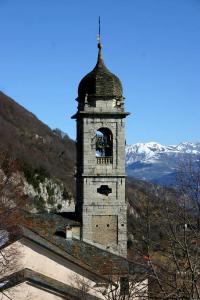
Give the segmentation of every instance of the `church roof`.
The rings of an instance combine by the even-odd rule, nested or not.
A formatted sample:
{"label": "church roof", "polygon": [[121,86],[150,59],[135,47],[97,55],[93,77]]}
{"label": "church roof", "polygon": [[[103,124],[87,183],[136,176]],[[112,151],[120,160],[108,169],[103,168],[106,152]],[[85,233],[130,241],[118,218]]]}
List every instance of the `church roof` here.
{"label": "church roof", "polygon": [[99,52],[98,53],[98,57],[96,65],[93,70],[89,73],[80,81],[78,89],[78,101],[83,101],[87,97],[89,101],[95,98],[99,99],[116,98],[121,98],[123,93],[122,86],[122,85],[118,77],[109,71],[107,67],[105,66],[102,55],[102,47],[101,43],[98,43]]}
{"label": "church roof", "polygon": [[[64,257],[74,263],[78,265],[88,271],[94,273],[93,276],[98,275],[96,276],[117,275],[122,275],[139,273],[143,273],[147,271],[147,267],[142,264],[134,262],[129,261],[125,258],[112,253],[85,242],[77,239],[73,239],[67,240],[63,237],[56,235],[57,230],[65,230],[65,226],[69,224],[69,220],[62,217],[49,214],[49,216],[45,218],[45,222],[44,226],[42,226],[38,219],[44,220],[41,216],[35,216],[34,228],[31,223],[31,228],[29,229],[23,227],[20,231],[19,235],[16,234],[12,240],[17,239],[21,237],[25,237],[58,254]],[[73,224],[76,225],[77,221]]]}

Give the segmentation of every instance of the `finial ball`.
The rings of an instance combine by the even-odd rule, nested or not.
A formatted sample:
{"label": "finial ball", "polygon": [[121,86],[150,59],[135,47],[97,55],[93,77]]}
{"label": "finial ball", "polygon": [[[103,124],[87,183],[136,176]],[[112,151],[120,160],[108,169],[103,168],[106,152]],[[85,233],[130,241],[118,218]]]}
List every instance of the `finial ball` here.
{"label": "finial ball", "polygon": [[98,44],[98,48],[101,49],[102,49],[102,45],[100,41]]}

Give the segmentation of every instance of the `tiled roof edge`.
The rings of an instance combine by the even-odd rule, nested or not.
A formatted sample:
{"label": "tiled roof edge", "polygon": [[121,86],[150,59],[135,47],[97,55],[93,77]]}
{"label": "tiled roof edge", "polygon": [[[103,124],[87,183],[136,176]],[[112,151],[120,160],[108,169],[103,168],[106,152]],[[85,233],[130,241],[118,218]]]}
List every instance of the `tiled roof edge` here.
{"label": "tiled roof edge", "polygon": [[86,265],[82,262],[73,256],[69,254],[58,246],[52,243],[43,237],[42,237],[36,233],[24,227],[22,229],[22,236],[34,242],[52,252],[60,256],[65,259],[67,259],[73,263],[81,268],[83,268],[88,274],[88,276],[91,280],[96,281],[94,280],[98,281],[102,280],[107,282],[109,280],[98,273],[94,272],[88,265]]}

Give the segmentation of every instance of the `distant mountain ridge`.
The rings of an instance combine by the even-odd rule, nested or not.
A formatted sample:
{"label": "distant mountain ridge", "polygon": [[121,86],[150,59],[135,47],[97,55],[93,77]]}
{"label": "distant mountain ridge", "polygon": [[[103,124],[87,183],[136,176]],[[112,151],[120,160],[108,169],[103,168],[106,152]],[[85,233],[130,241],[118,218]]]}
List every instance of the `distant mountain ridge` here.
{"label": "distant mountain ridge", "polygon": [[147,143],[139,143],[126,146],[126,169],[129,176],[144,180],[151,181],[151,182],[166,185],[174,185],[175,179],[177,173],[178,167],[182,161],[186,160],[190,160],[195,163],[195,162],[200,156],[200,143],[198,142],[194,143],[190,142],[183,142],[177,145],[165,146],[155,142],[151,142]]}

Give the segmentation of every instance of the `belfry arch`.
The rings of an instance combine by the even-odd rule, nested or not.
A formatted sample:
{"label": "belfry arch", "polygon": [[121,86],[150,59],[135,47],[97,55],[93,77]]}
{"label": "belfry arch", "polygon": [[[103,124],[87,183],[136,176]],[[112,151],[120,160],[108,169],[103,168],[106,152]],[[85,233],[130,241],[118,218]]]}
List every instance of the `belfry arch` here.
{"label": "belfry arch", "polygon": [[109,128],[101,127],[103,128],[99,128],[96,132],[96,157],[112,157],[113,155],[113,136],[112,132]]}

